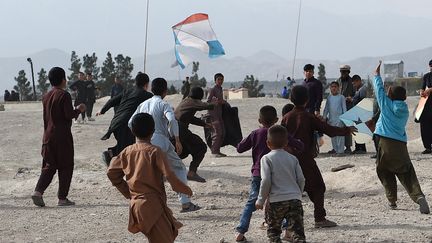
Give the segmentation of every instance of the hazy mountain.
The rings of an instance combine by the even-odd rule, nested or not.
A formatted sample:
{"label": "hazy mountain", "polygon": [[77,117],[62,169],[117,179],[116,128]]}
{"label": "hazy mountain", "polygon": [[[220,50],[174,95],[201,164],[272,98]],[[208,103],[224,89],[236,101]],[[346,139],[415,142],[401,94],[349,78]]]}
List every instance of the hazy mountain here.
{"label": "hazy mountain", "polygon": [[[202,55],[196,57],[200,62],[200,66],[199,75],[206,77],[210,82],[214,73],[220,72],[224,73],[227,82],[243,80],[246,75],[252,74],[260,80],[266,80],[270,81],[279,80],[288,76],[292,76],[292,60],[281,56],[272,52],[263,50],[246,57],[238,57],[228,58],[224,57],[213,59],[209,59]],[[409,72],[413,71],[423,73],[428,71],[428,62],[432,57],[432,47],[425,49],[379,57],[363,57],[347,61],[327,60],[318,60],[300,59],[296,60],[295,71],[295,79],[302,79],[302,67],[307,63],[311,63],[317,65],[322,62],[326,67],[327,77],[332,78],[339,76],[338,68],[340,64],[350,64],[352,67],[352,74],[356,73],[365,78],[370,74],[379,59],[385,60],[403,60],[405,63],[405,72]],[[0,58],[0,75],[1,79],[0,86],[1,93],[6,89],[11,89],[15,83],[14,78],[21,69],[25,70],[28,78],[31,79],[30,66],[26,60],[28,56],[33,59],[35,71],[35,79],[37,79],[37,73],[42,67],[46,69],[55,66],[59,66],[67,69],[70,65],[70,54],[57,49],[49,49],[37,53],[22,57]],[[170,80],[178,80],[190,75],[191,69],[191,65],[184,70],[181,70],[177,67],[171,69],[171,65],[174,61],[174,55],[172,50],[155,55],[148,55],[147,70],[151,78],[158,77],[164,77]],[[135,66],[135,72],[143,70],[143,57],[137,57],[132,59]],[[98,53],[99,63],[100,65],[105,58],[105,54]]]}

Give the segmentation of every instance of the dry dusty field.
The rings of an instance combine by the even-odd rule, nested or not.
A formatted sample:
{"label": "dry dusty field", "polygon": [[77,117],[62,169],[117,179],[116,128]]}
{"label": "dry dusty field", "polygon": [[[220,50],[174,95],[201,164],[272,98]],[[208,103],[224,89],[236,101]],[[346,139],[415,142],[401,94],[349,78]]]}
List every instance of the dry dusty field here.
{"label": "dry dusty field", "polygon": [[[140,234],[132,235],[127,231],[128,213],[128,203],[110,183],[105,174],[106,169],[100,159],[102,151],[115,143],[114,137],[107,141],[99,140],[108,127],[112,114],[112,110],[92,123],[76,125],[72,128],[75,144],[75,169],[69,198],[77,203],[76,207],[57,208],[56,192],[58,184],[56,178],[45,194],[46,208],[38,208],[33,205],[29,196],[33,190],[40,172],[41,160],[40,152],[43,129],[42,120],[42,106],[38,102],[26,104],[5,104],[6,111],[0,112],[0,204],[0,242],[145,242],[145,237]],[[366,145],[370,154],[336,158],[321,154],[317,160],[327,186],[325,203],[329,219],[339,222],[339,227],[328,229],[314,229],[313,224],[313,206],[306,196],[304,200],[306,237],[309,242],[432,242],[432,216],[419,214],[417,205],[411,201],[401,186],[399,186],[400,196],[397,210],[392,211],[388,210],[383,188],[379,182],[374,169],[374,160],[369,158],[374,150],[371,142]],[[177,242],[223,242],[234,242],[235,230],[241,212],[248,196],[250,177],[251,158],[250,153],[237,154],[233,147],[226,147],[221,150],[230,156],[222,159],[214,159],[207,155],[198,172],[209,181],[203,184],[193,182],[189,183],[195,194],[192,200],[204,208],[200,211],[184,214],[179,214],[179,204],[175,193],[168,188],[169,205],[177,218],[186,225],[181,229]],[[421,155],[422,148],[418,125],[410,118],[408,126],[409,141],[408,145],[412,160],[424,192],[432,202],[432,157],[428,155]],[[231,105],[239,107],[243,135],[245,136],[258,127],[257,118],[258,108],[266,104],[274,105],[279,112],[287,100],[272,98],[261,98],[257,99],[231,100]],[[266,242],[266,232],[259,228],[264,214],[260,211],[253,215],[250,231],[246,236],[250,242]],[[353,168],[334,173],[330,172],[330,168],[346,163],[355,164]],[[170,96],[166,98],[174,107],[180,101],[179,96]],[[330,141],[327,136],[322,151],[329,151]],[[416,98],[409,98],[410,111],[414,109]],[[104,100],[98,100],[94,114],[103,104]],[[193,130],[202,135],[202,130],[194,126]],[[191,160],[187,158],[184,162],[187,166]]]}

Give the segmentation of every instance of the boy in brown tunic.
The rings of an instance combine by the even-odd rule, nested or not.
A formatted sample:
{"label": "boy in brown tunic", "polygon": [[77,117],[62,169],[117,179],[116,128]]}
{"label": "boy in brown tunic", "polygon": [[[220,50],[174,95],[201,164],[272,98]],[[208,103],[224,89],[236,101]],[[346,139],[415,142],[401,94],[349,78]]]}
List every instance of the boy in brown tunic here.
{"label": "boy in brown tunic", "polygon": [[[192,192],[190,188],[180,181],[171,170],[164,153],[157,147],[150,143],[154,130],[155,124],[152,116],[146,113],[140,113],[135,115],[132,121],[132,131],[136,138],[136,143],[127,147],[116,157],[112,161],[108,169],[107,174],[112,183],[126,198],[130,200],[129,225],[128,230],[132,233],[143,232],[151,243],[173,243],[178,233],[178,229],[183,225],[173,217],[172,212],[167,205],[167,199],[163,179],[164,176],[172,187],[174,191],[183,193],[192,197]],[[126,177],[126,181],[122,178]]]}
{"label": "boy in brown tunic", "polygon": [[332,227],[338,226],[336,223],[326,219],[326,212],[324,206],[324,195],[326,188],[322,176],[314,158],[314,132],[317,131],[325,134],[331,137],[336,136],[345,136],[357,130],[353,127],[344,127],[342,128],[331,126],[314,115],[306,111],[305,107],[308,101],[308,91],[306,87],[302,86],[295,86],[292,91],[291,100],[294,104],[295,108],[284,116],[281,125],[287,129],[288,133],[301,140],[304,144],[304,151],[293,153],[298,159],[305,178],[306,180],[304,189],[307,193],[314,206],[315,228]]}
{"label": "boy in brown tunic", "polygon": [[217,158],[222,157],[226,157],[226,155],[220,152],[220,149],[224,140],[225,134],[225,128],[222,115],[222,106],[227,102],[223,98],[223,90],[222,85],[224,81],[224,77],[222,73],[218,73],[214,75],[215,86],[210,89],[207,102],[210,103],[215,103],[217,104],[214,109],[209,111],[209,114],[211,118],[213,127],[211,136],[212,138],[211,154]]}
{"label": "boy in brown tunic", "polygon": [[55,67],[50,70],[48,75],[52,88],[43,98],[43,109],[44,131],[41,154],[43,158],[42,168],[42,172],[36,186],[35,190],[32,195],[32,199],[34,204],[41,207],[45,206],[42,196],[44,192],[51,182],[57,170],[59,175],[58,206],[68,206],[76,204],[67,199],[73,172],[74,162],[74,156],[73,139],[71,129],[72,119],[77,118],[79,114],[84,112],[86,108],[84,104],[79,105],[73,109],[71,95],[64,90],[66,87],[66,80],[65,71],[61,68]]}

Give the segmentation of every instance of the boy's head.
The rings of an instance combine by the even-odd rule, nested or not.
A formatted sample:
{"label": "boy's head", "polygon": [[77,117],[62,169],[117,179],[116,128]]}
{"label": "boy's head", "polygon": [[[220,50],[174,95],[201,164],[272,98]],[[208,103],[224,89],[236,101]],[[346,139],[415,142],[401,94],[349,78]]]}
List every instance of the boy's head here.
{"label": "boy's head", "polygon": [[432,71],[432,60],[430,60],[429,63],[430,70]]}
{"label": "boy's head", "polygon": [[86,75],[86,79],[89,81],[91,81],[93,78],[92,73],[88,72]]}
{"label": "boy's head", "polygon": [[149,82],[149,76],[147,74],[140,72],[136,75],[135,82],[135,84],[138,88],[142,88],[146,90],[147,90]]}
{"label": "boy's head", "polygon": [[195,87],[191,89],[189,97],[193,99],[200,100],[202,100],[204,96],[204,92],[202,88],[200,87]]}
{"label": "boy's head", "polygon": [[122,82],[120,77],[116,76],[115,77],[114,82],[118,84],[120,84]]}
{"label": "boy's head", "polygon": [[84,80],[85,79],[85,75],[84,72],[79,72],[78,77],[79,80]]}
{"label": "boy's head", "polygon": [[284,148],[287,144],[288,143],[287,138],[288,136],[286,128],[280,125],[274,125],[269,128],[267,136],[267,144],[270,149],[280,149]]}
{"label": "boy's head", "polygon": [[290,103],[288,104],[286,104],[282,109],[282,116],[284,116],[294,108],[294,105]]}
{"label": "boy's head", "polygon": [[155,124],[153,119],[151,115],[147,113],[138,113],[133,117],[132,122],[132,132],[134,136],[141,140],[150,139],[153,134],[155,128]]}
{"label": "boy's head", "polygon": [[400,86],[390,86],[388,90],[388,97],[392,100],[396,100],[405,101],[406,99],[406,92],[405,88],[404,88]]}
{"label": "boy's head", "polygon": [[332,95],[337,95],[339,92],[339,83],[335,81],[334,81],[332,82],[331,82],[330,86],[330,90]]}
{"label": "boy's head", "polygon": [[214,80],[216,84],[216,85],[221,86],[222,86],[222,85],[224,81],[224,77],[222,73],[218,73],[214,75]]}
{"label": "boy's head", "polygon": [[291,100],[296,107],[304,107],[307,103],[309,98],[308,95],[308,91],[306,87],[302,85],[296,85],[298,86],[294,86],[291,92]]}
{"label": "boy's head", "polygon": [[277,122],[278,118],[277,117],[277,113],[276,109],[272,106],[266,105],[261,108],[259,114],[259,123],[260,123],[265,127],[270,127]]}
{"label": "boy's head", "polygon": [[162,97],[163,98],[166,96],[168,88],[167,87],[167,83],[165,79],[161,78],[157,78],[152,81],[152,83],[151,90],[154,95],[157,95]]}
{"label": "boy's head", "polygon": [[49,71],[48,76],[48,78],[50,82],[51,85],[57,87],[61,88],[65,88],[66,86],[66,77],[65,72],[62,68],[58,67],[54,67]]}
{"label": "boy's head", "polygon": [[314,65],[310,64],[306,64],[304,67],[304,74],[306,79],[309,79],[313,77],[314,73]]}
{"label": "boy's head", "polygon": [[360,76],[358,75],[354,75],[352,78],[352,82],[353,86],[355,89],[359,89],[362,85],[362,80]]}

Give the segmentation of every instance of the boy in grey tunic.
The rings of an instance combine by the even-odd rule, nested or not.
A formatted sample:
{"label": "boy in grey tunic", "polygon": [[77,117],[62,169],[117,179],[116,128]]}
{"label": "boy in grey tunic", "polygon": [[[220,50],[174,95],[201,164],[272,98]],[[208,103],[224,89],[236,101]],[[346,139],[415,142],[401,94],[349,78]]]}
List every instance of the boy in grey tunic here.
{"label": "boy in grey tunic", "polygon": [[[339,118],[339,116],[346,112],[347,108],[346,107],[345,97],[339,93],[339,83],[335,81],[330,84],[331,95],[328,96],[325,107],[324,111],[323,116],[327,121],[329,125],[333,126],[342,127],[344,126],[343,122]],[[331,138],[333,149],[327,153],[331,154],[344,155],[345,136],[336,136]]]}
{"label": "boy in grey tunic", "polygon": [[269,218],[267,234],[270,242],[281,242],[280,238],[282,221],[286,219],[288,223],[287,231],[291,232],[291,242],[305,242],[304,228],[303,223],[303,211],[301,199],[305,183],[305,179],[297,158],[284,150],[287,144],[287,138],[288,134],[286,129],[282,126],[278,125],[274,125],[268,129],[267,144],[271,150],[268,154],[263,156],[261,160],[261,175],[262,179],[258,199],[255,205],[257,209],[262,209],[266,199],[270,200]]}

